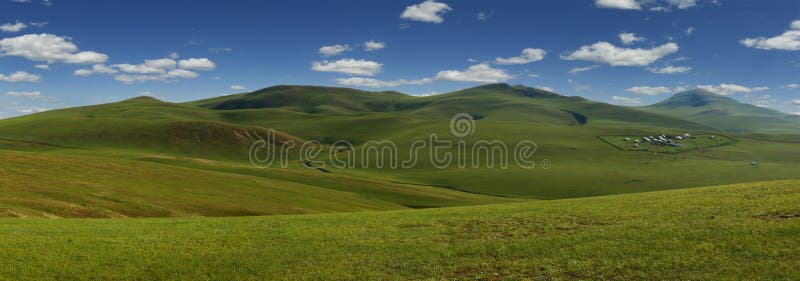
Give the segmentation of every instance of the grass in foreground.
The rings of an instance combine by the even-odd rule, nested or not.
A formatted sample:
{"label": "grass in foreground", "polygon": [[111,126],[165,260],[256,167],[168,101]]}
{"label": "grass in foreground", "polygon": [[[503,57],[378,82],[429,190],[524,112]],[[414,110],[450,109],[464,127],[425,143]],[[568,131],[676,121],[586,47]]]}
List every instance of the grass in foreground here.
{"label": "grass in foreground", "polygon": [[0,275],[21,280],[62,280],[92,277],[98,279],[269,280],[484,279],[488,280],[551,279],[659,279],[676,280],[699,279],[743,279],[788,280],[800,277],[800,181],[778,181],[736,185],[588,198],[440,209],[317,215],[225,218],[121,219],[0,220]]}

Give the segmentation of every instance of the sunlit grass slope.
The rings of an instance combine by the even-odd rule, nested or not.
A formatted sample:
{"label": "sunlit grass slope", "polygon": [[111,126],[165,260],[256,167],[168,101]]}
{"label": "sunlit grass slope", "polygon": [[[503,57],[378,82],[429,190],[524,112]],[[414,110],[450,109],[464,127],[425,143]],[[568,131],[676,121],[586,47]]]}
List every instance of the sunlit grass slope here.
{"label": "sunlit grass slope", "polygon": [[17,280],[114,279],[241,280],[523,280],[601,279],[632,280],[742,280],[791,280],[800,275],[800,206],[800,181],[777,181],[691,189],[588,198],[425,210],[268,217],[96,220],[86,219],[61,219],[2,220],[0,224],[0,276],[12,276]]}
{"label": "sunlit grass slope", "polygon": [[[291,214],[377,210],[451,206],[501,202],[510,200],[459,192],[441,188],[403,185],[334,175],[324,175],[307,170],[266,171],[242,166],[231,166],[200,158],[182,158],[160,155],[147,156],[140,161],[54,152],[21,152],[0,150],[0,217],[167,217],[190,216],[225,216]],[[180,161],[183,166],[166,164]]]}

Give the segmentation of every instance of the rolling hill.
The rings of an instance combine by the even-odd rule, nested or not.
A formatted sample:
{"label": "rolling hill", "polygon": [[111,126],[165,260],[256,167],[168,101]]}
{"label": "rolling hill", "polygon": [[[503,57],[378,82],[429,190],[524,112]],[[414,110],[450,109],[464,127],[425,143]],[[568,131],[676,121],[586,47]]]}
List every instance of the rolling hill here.
{"label": "rolling hill", "polygon": [[787,114],[775,110],[739,102],[731,98],[719,95],[700,89],[696,89],[679,93],[668,99],[650,106],[641,107],[641,109],[660,114],[683,118],[721,130],[734,133],[789,133],[796,134],[800,133],[800,117]]}
{"label": "rolling hill", "polygon": [[[736,144],[712,149],[690,149],[679,155],[622,151],[602,141],[598,136],[648,135],[668,133],[700,132],[723,133],[708,126],[639,108],[630,108],[591,101],[518,85],[490,84],[440,95],[417,98],[395,92],[369,92],[351,89],[309,86],[275,86],[253,92],[179,104],[143,97],[113,103],[49,111],[0,121],[0,149],[32,152],[67,157],[75,155],[101,162],[110,159],[152,163],[202,171],[229,173],[353,193],[409,208],[436,207],[502,201],[502,196],[535,199],[555,199],[625,193],[764,180],[797,178],[798,138],[792,135],[774,136],[730,135]],[[318,140],[326,150],[337,140],[348,140],[358,152],[370,140],[391,140],[396,144],[399,159],[409,159],[413,141],[427,138],[432,134],[451,141],[463,140],[468,146],[484,140],[497,140],[511,145],[532,139],[538,146],[534,159],[540,167],[544,160],[553,164],[553,169],[525,169],[512,165],[504,170],[483,166],[466,169],[457,167],[435,168],[427,160],[407,169],[377,168],[374,158],[354,160],[355,168],[342,169],[331,166],[326,153],[320,159],[329,164],[324,170],[306,169],[299,159],[299,145],[305,140]],[[280,141],[295,141],[298,145],[290,154],[286,169],[257,169],[250,166],[247,150],[270,129],[277,130]],[[474,134],[463,138],[452,136],[449,118],[457,113],[470,113],[476,120]],[[429,159],[432,154],[426,148],[416,154],[419,159]],[[467,151],[458,158],[487,157]],[[241,190],[235,186],[220,185],[233,194]],[[755,169],[749,165],[757,160],[763,168]],[[503,160],[497,156],[491,156],[491,161]]]}
{"label": "rolling hill", "polygon": [[80,279],[90,275],[96,279],[275,280],[426,280],[430,279],[511,280],[553,280],[592,279],[596,280],[697,279],[751,279],[790,280],[795,278],[800,264],[800,207],[800,181],[778,181],[588,198],[423,210],[288,216],[221,218],[125,219],[100,220],[82,219],[45,219],[5,220],[0,226],[0,259],[7,261],[0,265],[0,276],[13,276],[17,280],[51,280]]}

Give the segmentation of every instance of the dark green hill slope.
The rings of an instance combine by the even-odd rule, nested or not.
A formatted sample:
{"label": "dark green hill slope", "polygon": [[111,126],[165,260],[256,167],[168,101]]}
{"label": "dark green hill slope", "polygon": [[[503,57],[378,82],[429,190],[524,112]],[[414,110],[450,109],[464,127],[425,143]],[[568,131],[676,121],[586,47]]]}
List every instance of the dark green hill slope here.
{"label": "dark green hill slope", "polygon": [[279,109],[296,112],[314,114],[355,114],[388,112],[409,114],[429,118],[448,118],[458,113],[468,113],[479,119],[486,119],[496,121],[518,121],[565,125],[586,124],[603,126],[676,128],[698,130],[708,130],[712,128],[674,117],[661,115],[637,109],[591,101],[578,97],[567,97],[552,92],[519,85],[515,86],[499,83],[484,85],[445,94],[423,97],[411,96],[396,92],[370,92],[345,88],[306,86],[275,86],[248,93],[226,96],[186,103],[189,105],[218,110],[255,109]]}
{"label": "dark green hill slope", "polygon": [[714,94],[700,89],[696,89],[677,94],[666,100],[650,106],[642,107],[641,109],[660,114],[684,118],[699,123],[729,132],[744,133],[800,133],[800,118],[774,110],[739,102],[731,98]]}

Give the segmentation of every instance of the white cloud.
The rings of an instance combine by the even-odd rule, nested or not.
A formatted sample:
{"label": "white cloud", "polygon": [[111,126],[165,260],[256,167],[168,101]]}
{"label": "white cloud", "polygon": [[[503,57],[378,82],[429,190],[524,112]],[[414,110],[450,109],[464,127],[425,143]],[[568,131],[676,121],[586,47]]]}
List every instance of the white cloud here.
{"label": "white cloud", "polygon": [[653,87],[647,86],[635,86],[637,87],[632,87],[625,90],[629,92],[637,94],[654,96],[655,95],[664,94],[672,92],[670,88],[662,86]]}
{"label": "white cloud", "polygon": [[667,0],[667,2],[671,5],[676,7],[680,9],[685,9],[696,6],[696,0]]}
{"label": "white cloud", "polygon": [[584,67],[580,67],[574,68],[569,71],[570,74],[576,74],[582,72],[588,71],[599,67],[599,65],[592,65],[590,66]]}
{"label": "white cloud", "polygon": [[339,59],[341,60],[334,61],[312,62],[312,70],[323,72],[333,72],[351,75],[373,76],[381,72],[382,64],[377,62],[364,60],[348,59]]}
{"label": "white cloud", "polygon": [[800,99],[793,99],[795,100],[791,100],[790,103],[796,106],[800,106]]}
{"label": "white cloud", "polygon": [[762,87],[754,87],[753,86],[752,91],[758,92],[759,91],[765,91],[771,89],[768,87],[760,86]]}
{"label": "white cloud", "polygon": [[6,96],[20,97],[24,97],[35,98],[40,97],[40,92],[38,91],[28,92],[24,92],[10,91],[5,93]]}
{"label": "white cloud", "polygon": [[51,70],[51,69],[50,65],[44,64],[40,64],[33,66],[38,69],[45,70]]}
{"label": "white cloud", "polygon": [[677,66],[679,67],[673,66],[664,66],[666,67],[656,68],[647,68],[649,72],[660,74],[671,74],[682,73],[687,72],[691,70],[691,67]]}
{"label": "white cloud", "polygon": [[693,33],[695,29],[695,27],[688,27],[685,32],[686,35],[690,35],[693,34]]}
{"label": "white cloud", "polygon": [[125,73],[144,74],[161,74],[166,73],[166,69],[145,64],[138,64],[134,65],[130,64],[116,64],[111,66]]}
{"label": "white cloud", "polygon": [[11,38],[7,38],[0,40],[0,56],[19,56],[34,61],[44,61],[49,63],[60,62],[72,64],[90,64],[103,63],[108,59],[108,55],[92,51],[84,51],[80,52],[76,45],[71,42],[68,38],[45,33],[41,34],[30,34]]}
{"label": "white cloud", "polygon": [[234,85],[230,86],[230,89],[234,90],[241,91],[246,89],[246,87],[241,85]]}
{"label": "white cloud", "polygon": [[[136,82],[155,81],[168,82],[175,81],[179,79],[192,79],[198,77],[199,74],[189,70],[211,70],[215,68],[215,64],[206,58],[193,58],[177,61],[171,58],[161,58],[159,59],[149,59],[140,64],[116,64],[109,66],[102,64],[95,64],[89,69],[79,69],[74,71],[74,75],[83,76],[89,76],[95,74],[106,74],[113,75],[121,72],[123,73],[112,77],[116,80],[128,84]],[[170,56],[177,57],[177,54]]]}
{"label": "white cloud", "polygon": [[180,56],[177,52],[173,52],[168,55],[168,58],[175,60],[179,59],[180,57]]}
{"label": "white cloud", "polygon": [[364,50],[368,52],[374,51],[382,49],[386,47],[386,45],[384,42],[380,42],[371,40],[369,41],[364,42]]}
{"label": "white cloud", "polygon": [[27,27],[27,25],[23,23],[19,22],[15,22],[17,23],[7,23],[0,25],[0,31],[7,32],[18,32]]}
{"label": "white cloud", "polygon": [[640,98],[633,98],[618,96],[612,96],[612,99],[614,102],[628,104],[640,104],[642,103]]}
{"label": "white cloud", "polygon": [[352,50],[352,49],[349,45],[345,44],[336,44],[338,45],[323,46],[319,48],[318,53],[324,56],[334,56],[343,53],[343,52]]}
{"label": "white cloud", "polygon": [[172,69],[165,73],[152,75],[153,74],[123,74],[114,76],[115,80],[128,84],[136,82],[157,81],[164,82],[168,82],[175,81],[178,79],[191,79],[195,78],[199,76],[199,74],[188,70],[182,69]]}
{"label": "white cloud", "polygon": [[75,70],[73,74],[75,75],[82,76],[87,76],[95,74],[113,74],[118,72],[118,71],[107,66],[103,64],[94,64],[91,69],[81,69]]}
{"label": "white cloud", "polygon": [[176,68],[177,63],[175,60],[168,58],[161,58],[163,59],[145,60],[145,61],[144,65],[155,68],[166,69]]}
{"label": "white cloud", "polygon": [[30,108],[28,109],[23,109],[17,110],[17,112],[25,114],[36,113],[45,111],[48,109],[42,108]]}
{"label": "white cloud", "polygon": [[642,6],[645,5],[650,6],[650,11],[659,11],[666,12],[670,11],[673,6],[679,9],[686,9],[697,5],[696,0],[660,0],[662,1],[652,0],[596,0],[595,5],[600,8],[622,9],[629,10],[642,10]]}
{"label": "white cloud", "polygon": [[645,66],[650,64],[667,55],[677,52],[679,46],[674,43],[669,43],[649,49],[636,48],[632,49],[617,47],[610,43],[601,41],[589,46],[583,46],[577,50],[567,55],[562,55],[561,58],[567,60],[582,60],[602,63],[606,63],[612,66]]}
{"label": "white cloud", "polygon": [[0,75],[0,81],[5,82],[39,82],[41,78],[40,76],[28,73],[24,71],[18,71],[9,75],[1,74]]}
{"label": "white cloud", "polygon": [[30,22],[30,25],[36,27],[43,27],[47,25],[49,23],[47,22]]}
{"label": "white cloud", "polygon": [[785,89],[793,89],[800,88],[800,84],[792,83],[793,84],[789,84],[781,86],[778,88]]}
{"label": "white cloud", "polygon": [[534,86],[534,88],[536,88],[547,91],[551,92],[555,92],[555,90],[553,88],[545,86],[537,85],[539,86]]}
{"label": "white cloud", "polygon": [[438,72],[434,79],[453,81],[466,82],[491,83],[494,83],[506,81],[512,79],[513,77],[501,69],[492,68],[489,64],[485,63],[473,65],[463,71],[455,70],[446,70]]}
{"label": "white cloud", "polygon": [[621,33],[620,32],[619,37],[622,43],[626,45],[630,45],[635,43],[638,42],[644,41],[647,39],[644,37],[635,36],[637,35],[634,33]]}
{"label": "white cloud", "polygon": [[717,86],[709,85],[698,85],[697,88],[711,92],[715,94],[725,96],[733,94],[742,92],[743,93],[749,93],[754,91],[749,87],[733,84],[724,84],[724,83]]}
{"label": "white cloud", "polygon": [[29,3],[32,1],[30,0],[10,0],[11,2],[20,3]]}
{"label": "white cloud", "polygon": [[600,8],[622,9],[631,10],[641,10],[641,6],[634,0],[596,0],[595,5]]}
{"label": "white cloud", "polygon": [[800,20],[795,20],[790,24],[790,29],[779,35],[769,38],[763,37],[751,38],[747,38],[740,40],[740,43],[748,47],[765,50],[777,50],[800,51]]}
{"label": "white cloud", "polygon": [[434,23],[442,23],[443,21],[442,14],[453,9],[445,3],[439,2],[432,0],[428,0],[422,3],[409,6],[408,5],[401,15],[400,18],[416,21]]}
{"label": "white cloud", "polygon": [[176,78],[181,78],[190,79],[195,78],[199,76],[200,75],[196,73],[188,70],[182,69],[173,69],[168,72],[168,73],[163,77],[167,79]]}
{"label": "white cloud", "polygon": [[539,78],[540,76],[539,74],[531,73],[526,75],[529,77],[534,78]]}
{"label": "white cloud", "polygon": [[178,61],[179,68],[183,69],[192,70],[201,70],[206,71],[215,69],[216,65],[210,60],[206,58],[191,58],[187,59]]}
{"label": "white cloud", "polygon": [[513,64],[525,64],[542,60],[546,53],[544,50],[540,49],[531,48],[527,48],[521,51],[521,55],[516,57],[505,58],[497,57],[495,61],[498,64],[508,65]]}
{"label": "white cloud", "polygon": [[353,77],[351,78],[340,78],[335,80],[341,85],[360,87],[367,87],[380,88],[395,87],[405,85],[420,85],[430,83],[434,80],[430,78],[425,78],[417,80],[407,80],[403,79],[390,81],[384,81],[371,78]]}

